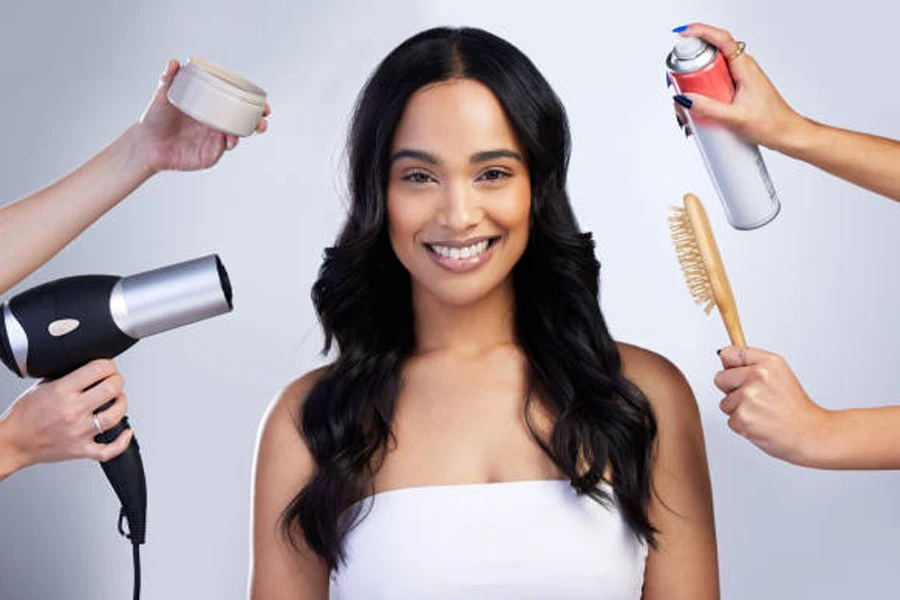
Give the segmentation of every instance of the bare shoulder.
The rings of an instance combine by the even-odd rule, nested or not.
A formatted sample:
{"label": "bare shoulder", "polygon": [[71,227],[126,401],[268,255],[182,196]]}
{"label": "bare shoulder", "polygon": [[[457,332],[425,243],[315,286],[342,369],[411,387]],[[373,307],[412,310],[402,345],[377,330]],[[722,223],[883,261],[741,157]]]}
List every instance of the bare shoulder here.
{"label": "bare shoulder", "polygon": [[259,447],[274,446],[281,449],[289,448],[302,454],[295,458],[303,458],[312,461],[305,444],[299,434],[299,426],[303,403],[313,388],[318,383],[330,367],[326,366],[309,372],[292,382],[280,391],[270,404],[262,420],[260,431]]}
{"label": "bare shoulder", "polygon": [[[284,534],[284,511],[316,473],[316,463],[301,434],[298,425],[303,403],[328,368],[324,368],[307,373],[284,388],[271,403],[262,421],[260,429],[254,466],[254,487],[252,499],[252,519],[253,541],[250,593],[252,600],[297,597],[298,590],[303,590],[304,598],[328,598],[328,571],[322,560],[307,547],[299,536],[299,549]],[[291,531],[298,531],[296,523],[290,525]]]}
{"label": "bare shoulder", "polygon": [[255,478],[258,486],[297,491],[312,477],[316,468],[315,461],[300,433],[299,426],[303,403],[313,388],[327,371],[328,367],[323,367],[309,372],[283,388],[270,404],[261,422],[257,444],[257,451],[255,467]]}
{"label": "bare shoulder", "polygon": [[[284,412],[292,419],[296,421],[299,417],[299,413],[306,398],[315,386],[329,370],[330,366],[324,366],[308,372],[302,376],[296,379],[282,389],[270,407],[269,412]],[[282,413],[279,417],[285,417]]]}
{"label": "bare shoulder", "polygon": [[623,375],[643,392],[658,416],[662,416],[677,413],[699,414],[693,393],[684,375],[670,360],[659,354],[638,346],[619,342],[617,344],[622,361]]}
{"label": "bare shoulder", "polygon": [[658,429],[653,465],[653,492],[648,510],[650,520],[659,532],[657,538],[658,546],[650,551],[646,564],[642,598],[648,600],[719,599],[716,543],[711,489],[699,408],[686,378],[672,362],[659,354],[636,346],[619,343],[624,376],[641,390],[653,408]]}

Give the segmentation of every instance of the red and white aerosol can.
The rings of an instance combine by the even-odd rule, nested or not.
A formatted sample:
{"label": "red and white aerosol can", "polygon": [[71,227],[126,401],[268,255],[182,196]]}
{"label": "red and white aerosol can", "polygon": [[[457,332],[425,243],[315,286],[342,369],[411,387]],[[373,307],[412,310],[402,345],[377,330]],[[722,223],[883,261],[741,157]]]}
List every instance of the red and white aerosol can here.
{"label": "red and white aerosol can", "polygon": [[[775,218],[780,210],[780,203],[758,147],[743,140],[722,126],[690,114],[690,109],[686,111],[690,127],[708,171],[724,207],[728,221],[736,229],[746,230],[761,227]],[[735,94],[734,83],[724,56],[716,47],[698,38],[681,36],[666,61],[671,81],[678,94],[697,93],[724,102],[731,102]]]}

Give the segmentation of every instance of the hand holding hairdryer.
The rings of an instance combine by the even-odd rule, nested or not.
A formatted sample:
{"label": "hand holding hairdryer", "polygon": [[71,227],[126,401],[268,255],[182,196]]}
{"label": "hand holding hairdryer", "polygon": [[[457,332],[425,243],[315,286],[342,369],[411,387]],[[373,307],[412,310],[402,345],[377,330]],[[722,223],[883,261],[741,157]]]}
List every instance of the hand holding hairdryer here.
{"label": "hand holding hairdryer", "polygon": [[[96,359],[112,359],[144,337],[228,312],[232,309],[232,292],[227,273],[218,256],[209,256],[126,277],[91,275],[64,278],[41,285],[21,293],[0,306],[0,360],[20,377],[60,378]],[[122,505],[119,526],[122,533],[122,517],[128,521],[128,536],[135,545],[144,544],[146,519],[146,484],[138,443],[133,437],[128,449],[120,455],[101,464]],[[117,423],[108,425],[95,439],[102,443],[112,443],[129,424],[126,416]],[[99,413],[113,404],[111,400],[95,412]]]}

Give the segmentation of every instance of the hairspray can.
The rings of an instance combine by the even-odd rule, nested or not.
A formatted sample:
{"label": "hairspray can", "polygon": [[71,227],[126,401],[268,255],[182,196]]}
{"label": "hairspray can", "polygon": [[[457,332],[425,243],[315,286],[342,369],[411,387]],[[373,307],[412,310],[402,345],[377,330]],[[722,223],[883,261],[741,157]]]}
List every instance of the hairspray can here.
{"label": "hairspray can", "polygon": [[[692,116],[687,109],[687,117],[702,157],[726,212],[727,219],[734,228],[744,230],[761,227],[776,217],[780,209],[780,203],[758,147],[745,141],[722,126],[702,118]],[[735,93],[733,80],[722,53],[714,46],[694,37],[680,37],[666,61],[672,83],[678,93],[698,93],[723,102],[731,102]]]}

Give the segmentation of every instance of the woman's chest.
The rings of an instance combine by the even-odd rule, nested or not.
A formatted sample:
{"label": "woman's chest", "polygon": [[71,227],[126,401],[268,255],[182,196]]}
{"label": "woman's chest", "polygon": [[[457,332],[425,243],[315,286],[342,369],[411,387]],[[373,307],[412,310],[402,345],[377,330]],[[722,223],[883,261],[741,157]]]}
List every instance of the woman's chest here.
{"label": "woman's chest", "polygon": [[398,399],[392,426],[393,437],[376,480],[376,490],[394,489],[411,485],[427,485],[553,478],[558,478],[560,474],[540,446],[534,434],[549,440],[550,421],[537,400],[532,398],[526,409],[527,381],[497,373],[487,373],[480,376],[437,376],[406,381]]}

